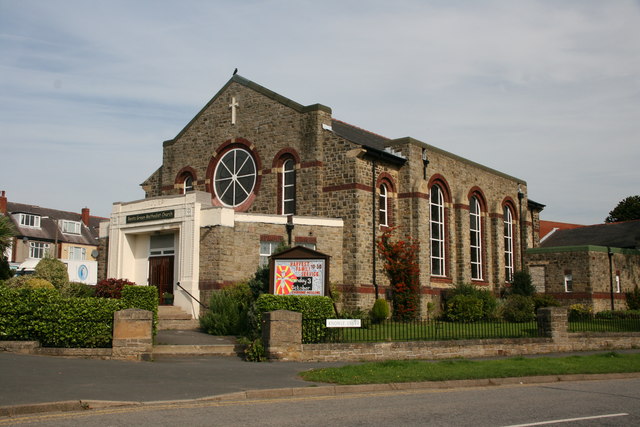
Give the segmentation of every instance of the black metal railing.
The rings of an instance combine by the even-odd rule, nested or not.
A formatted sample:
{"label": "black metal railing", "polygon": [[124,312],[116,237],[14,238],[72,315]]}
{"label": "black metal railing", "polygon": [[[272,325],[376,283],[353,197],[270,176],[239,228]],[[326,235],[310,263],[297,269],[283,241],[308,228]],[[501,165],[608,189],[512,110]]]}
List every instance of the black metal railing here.
{"label": "black metal railing", "polygon": [[180,282],[176,282],[176,285],[182,290],[192,299],[196,302],[206,310],[210,309],[209,308],[209,307],[200,301],[196,298],[188,291],[183,287],[180,284]]}
{"label": "black metal railing", "polygon": [[568,328],[569,332],[606,332],[611,333],[640,332],[640,314],[624,312],[603,312],[595,314],[588,314],[570,315]]}
{"label": "black metal railing", "polygon": [[517,323],[501,321],[487,321],[467,323],[439,321],[434,320],[424,321],[398,322],[390,320],[376,323],[366,320],[362,320],[362,326],[358,328],[326,328],[324,319],[304,319],[303,324],[303,343],[345,343],[399,341],[426,341],[509,338],[532,338],[539,337],[540,333],[536,321]]}

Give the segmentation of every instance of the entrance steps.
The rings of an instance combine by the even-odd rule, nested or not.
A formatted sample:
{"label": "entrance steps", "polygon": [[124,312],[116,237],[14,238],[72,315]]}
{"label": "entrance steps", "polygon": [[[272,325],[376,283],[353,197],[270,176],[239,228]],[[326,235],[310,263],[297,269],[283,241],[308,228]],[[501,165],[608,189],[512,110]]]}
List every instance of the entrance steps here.
{"label": "entrance steps", "polygon": [[158,307],[158,330],[197,330],[199,327],[199,322],[179,307],[177,306],[168,306],[162,305]]}
{"label": "entrance steps", "polygon": [[237,356],[242,353],[242,349],[234,337],[218,336],[214,336],[194,330],[159,330],[155,339],[156,344],[153,347],[153,358],[164,357],[222,356]]}

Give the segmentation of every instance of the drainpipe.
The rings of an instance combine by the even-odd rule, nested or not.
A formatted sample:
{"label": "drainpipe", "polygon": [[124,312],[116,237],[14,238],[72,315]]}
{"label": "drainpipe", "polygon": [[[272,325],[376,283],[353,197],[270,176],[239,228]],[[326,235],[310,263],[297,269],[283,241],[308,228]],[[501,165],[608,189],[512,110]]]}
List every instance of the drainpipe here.
{"label": "drainpipe", "polygon": [[379,291],[377,283],[377,279],[376,274],[377,264],[376,260],[377,256],[376,249],[376,240],[377,236],[376,229],[376,161],[372,158],[372,270],[372,280],[375,292],[375,299],[377,300],[379,297]]}
{"label": "drainpipe", "polygon": [[611,310],[614,311],[614,297],[613,276],[613,265],[612,260],[613,256],[613,252],[610,247],[607,247],[608,257],[609,262],[610,284],[610,294],[611,306]]}
{"label": "drainpipe", "polygon": [[520,183],[518,186],[519,214],[520,220],[520,229],[519,233],[520,239],[520,259],[521,263],[520,266],[520,270],[524,271],[524,239],[525,237],[523,233],[524,229],[524,219],[522,213],[522,206],[523,202],[524,194],[521,188]]}
{"label": "drainpipe", "polygon": [[287,217],[286,230],[288,238],[288,246],[292,248],[292,232],[294,228],[293,219],[293,215],[288,215]]}

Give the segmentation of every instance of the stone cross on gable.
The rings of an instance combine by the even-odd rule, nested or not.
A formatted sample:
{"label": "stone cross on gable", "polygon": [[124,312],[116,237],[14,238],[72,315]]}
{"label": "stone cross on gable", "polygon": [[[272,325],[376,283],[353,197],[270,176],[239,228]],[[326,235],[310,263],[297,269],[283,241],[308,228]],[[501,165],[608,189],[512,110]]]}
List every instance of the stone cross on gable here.
{"label": "stone cross on gable", "polygon": [[231,101],[231,105],[230,103],[229,106],[231,109],[231,124],[234,125],[236,124],[236,108],[239,107],[239,103],[237,101],[235,97],[232,97]]}

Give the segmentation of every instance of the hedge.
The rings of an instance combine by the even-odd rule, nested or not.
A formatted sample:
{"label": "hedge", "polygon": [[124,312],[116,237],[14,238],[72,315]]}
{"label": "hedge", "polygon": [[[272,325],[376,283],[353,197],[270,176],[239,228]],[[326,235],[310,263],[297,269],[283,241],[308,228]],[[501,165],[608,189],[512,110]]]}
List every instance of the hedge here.
{"label": "hedge", "polygon": [[303,324],[302,325],[302,343],[309,343],[320,342],[327,332],[324,322],[325,319],[335,316],[332,300],[328,297],[320,296],[287,296],[266,294],[262,294],[256,301],[256,309],[261,320],[262,313],[278,310],[287,310],[302,313]]}
{"label": "hedge", "polygon": [[87,298],[64,298],[57,290],[47,289],[11,289],[0,286],[0,340],[38,340],[42,346],[51,347],[84,348],[111,347],[114,312],[128,308],[140,308],[154,312],[154,333],[157,316],[157,291],[155,287],[128,287],[123,293],[123,299]]}

